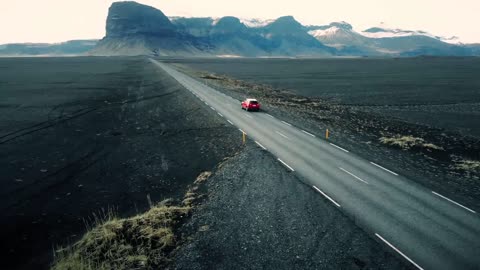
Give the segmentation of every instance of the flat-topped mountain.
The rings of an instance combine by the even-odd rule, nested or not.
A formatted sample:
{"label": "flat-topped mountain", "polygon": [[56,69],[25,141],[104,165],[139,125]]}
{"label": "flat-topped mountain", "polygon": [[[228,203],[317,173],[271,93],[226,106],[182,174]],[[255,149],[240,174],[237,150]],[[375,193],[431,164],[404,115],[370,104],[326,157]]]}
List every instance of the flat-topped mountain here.
{"label": "flat-topped mountain", "polygon": [[[256,57],[320,57],[343,56],[389,56],[393,57],[426,55],[441,56],[463,56],[480,55],[480,45],[476,44],[465,45],[460,43],[457,37],[440,37],[427,32],[374,27],[361,31],[356,31],[352,25],[346,22],[334,22],[327,25],[303,25],[291,16],[284,16],[274,20],[249,19],[227,16],[220,18],[198,18],[168,17],[158,9],[131,1],[113,3],[109,9],[106,25],[106,35],[93,49],[89,48],[89,54],[98,55],[149,55],[172,56],[223,56]],[[15,45],[0,45],[0,55],[11,54],[27,54],[36,50]]]}

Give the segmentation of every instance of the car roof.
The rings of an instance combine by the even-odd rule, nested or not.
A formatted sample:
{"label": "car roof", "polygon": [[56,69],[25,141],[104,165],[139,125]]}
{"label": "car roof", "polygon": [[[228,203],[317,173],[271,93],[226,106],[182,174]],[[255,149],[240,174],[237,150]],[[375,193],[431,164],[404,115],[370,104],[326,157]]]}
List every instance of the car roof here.
{"label": "car roof", "polygon": [[246,101],[258,101],[255,99],[251,98],[247,98]]}

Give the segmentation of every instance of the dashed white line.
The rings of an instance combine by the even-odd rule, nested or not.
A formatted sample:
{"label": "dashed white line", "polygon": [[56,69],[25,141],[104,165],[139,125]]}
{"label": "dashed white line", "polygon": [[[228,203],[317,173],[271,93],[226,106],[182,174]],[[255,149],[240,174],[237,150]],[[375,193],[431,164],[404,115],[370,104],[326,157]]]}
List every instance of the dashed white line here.
{"label": "dashed white line", "polygon": [[231,120],[226,120],[232,125],[234,125],[233,122],[229,121]]}
{"label": "dashed white line", "polygon": [[213,110],[216,111],[216,109],[212,107],[209,107]]}
{"label": "dashed white line", "polygon": [[367,184],[368,184],[368,182],[364,180],[350,172],[340,167],[339,168],[339,169],[353,177],[358,180]]}
{"label": "dashed white line", "polygon": [[312,187],[317,190],[320,193],[326,198],[336,205],[337,207],[341,207],[340,204],[339,204],[334,200],[326,194],[320,190],[320,189],[315,186]]}
{"label": "dashed white line", "polygon": [[289,126],[293,126],[291,124],[286,122],[282,120],[281,122]]}
{"label": "dashed white line", "polygon": [[337,148],[338,149],[339,149],[347,153],[349,153],[349,151],[343,148],[332,143],[329,144]]}
{"label": "dashed white line", "polygon": [[267,113],[266,114],[266,115],[272,118],[275,118],[273,116]]}
{"label": "dashed white line", "polygon": [[289,169],[293,172],[295,170],[293,168],[279,158],[276,159]]}
{"label": "dashed white line", "polygon": [[241,129],[238,130],[240,131],[246,135],[246,132],[245,132]]}
{"label": "dashed white line", "polygon": [[316,137],[316,136],[304,130],[301,130],[302,132],[312,137]]}
{"label": "dashed white line", "polygon": [[224,116],[222,114],[217,112],[218,115],[222,117]]}
{"label": "dashed white line", "polygon": [[266,148],[261,144],[258,142],[256,141],[254,142],[264,150],[267,150],[267,148]]}
{"label": "dashed white line", "polygon": [[386,240],[381,236],[379,234],[375,233],[375,237],[376,236],[389,246],[398,253],[411,263],[416,267],[421,270],[423,270],[424,269],[417,264],[414,261],[404,254],[394,246]]}
{"label": "dashed white line", "polygon": [[207,102],[203,102],[207,105],[208,107],[208,103]]}
{"label": "dashed white line", "polygon": [[287,139],[289,139],[289,137],[285,135],[278,131],[276,131],[276,133],[283,137]]}
{"label": "dashed white line", "polygon": [[250,115],[245,113],[245,117],[246,116],[249,118],[253,119],[254,118]]}
{"label": "dashed white line", "polygon": [[398,174],[394,172],[379,165],[373,162],[370,162],[371,164],[388,172],[396,176],[398,176]]}
{"label": "dashed white line", "polygon": [[467,210],[473,213],[477,213],[475,211],[456,202],[436,192],[432,191],[432,193],[450,202]]}

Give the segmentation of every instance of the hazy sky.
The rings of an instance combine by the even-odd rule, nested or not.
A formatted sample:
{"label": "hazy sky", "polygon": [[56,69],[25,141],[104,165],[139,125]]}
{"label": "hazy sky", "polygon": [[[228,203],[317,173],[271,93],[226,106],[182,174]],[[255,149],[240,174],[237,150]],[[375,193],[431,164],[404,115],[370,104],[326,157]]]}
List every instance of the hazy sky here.
{"label": "hazy sky", "polygon": [[[141,0],[137,2],[160,8],[168,17],[173,15],[202,17],[209,16],[217,17],[229,15],[248,18],[275,18],[285,15],[291,15],[304,24],[326,24],[333,21],[346,21],[352,24],[356,30],[363,30],[370,27],[379,25],[383,21],[388,27],[412,30],[425,30],[437,35],[448,36],[458,35],[463,42],[480,42],[480,0],[404,0],[400,1],[384,0],[331,0],[325,1],[303,0],[286,1],[264,0]],[[23,42],[58,42],[72,39],[101,38],[105,33],[105,22],[109,6],[116,1],[104,0],[0,0],[0,43]]]}

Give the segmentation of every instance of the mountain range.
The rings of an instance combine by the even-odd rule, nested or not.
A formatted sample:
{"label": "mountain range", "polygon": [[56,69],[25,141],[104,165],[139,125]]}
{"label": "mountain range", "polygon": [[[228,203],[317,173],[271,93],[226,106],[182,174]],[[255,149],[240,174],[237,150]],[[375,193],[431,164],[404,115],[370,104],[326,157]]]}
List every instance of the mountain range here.
{"label": "mountain range", "polygon": [[[456,37],[447,38],[433,35],[423,31],[415,31],[377,27],[370,28],[360,32],[355,31],[351,25],[345,22],[335,22],[328,25],[303,25],[290,15],[273,20],[245,19],[228,16],[220,18],[202,18],[168,17],[158,9],[131,1],[113,3],[109,9],[106,25],[106,36],[99,41],[83,41],[89,46],[77,47],[77,53],[93,55],[148,55],[171,56],[212,56],[235,57],[319,57],[342,56],[385,56],[396,57],[425,55],[442,56],[465,56],[480,55],[480,44],[461,44]],[[0,45],[0,54],[30,53],[40,51],[21,44]],[[67,43],[53,45],[51,51],[60,52],[72,52]]]}
{"label": "mountain range", "polygon": [[73,40],[65,42],[52,44],[46,43],[16,43],[0,45],[0,56],[55,56],[78,55],[87,55],[89,51],[96,47],[98,40],[94,39],[89,40]]}

